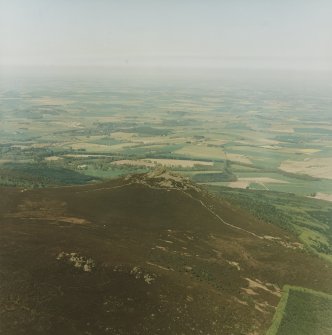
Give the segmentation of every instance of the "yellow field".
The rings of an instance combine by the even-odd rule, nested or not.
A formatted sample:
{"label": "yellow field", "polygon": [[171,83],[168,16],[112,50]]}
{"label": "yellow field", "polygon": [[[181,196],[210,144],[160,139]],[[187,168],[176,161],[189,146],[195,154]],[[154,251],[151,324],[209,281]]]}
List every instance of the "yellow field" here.
{"label": "yellow field", "polygon": [[266,177],[258,177],[254,178],[240,178],[236,181],[228,183],[228,185],[227,186],[235,188],[244,188],[248,187],[251,183],[256,183],[261,185],[265,188],[268,189],[268,187],[264,184],[274,184],[272,183],[281,184],[288,183],[287,181]]}
{"label": "yellow field", "polygon": [[332,194],[330,194],[318,192],[318,194],[317,192],[314,198],[318,199],[332,202]]}
{"label": "yellow field", "polygon": [[45,160],[48,161],[57,161],[63,159],[62,157],[56,156],[49,156],[51,157],[46,157]]}
{"label": "yellow field", "polygon": [[41,97],[43,98],[33,99],[28,99],[32,102],[36,104],[42,105],[46,104],[47,105],[51,104],[52,105],[60,105],[69,104],[74,102],[76,101],[63,99],[62,98],[46,97]]}
{"label": "yellow field", "polygon": [[294,133],[294,129],[287,124],[273,124],[269,130],[273,132],[284,133]]}
{"label": "yellow field", "polygon": [[305,174],[309,175],[313,177],[322,178],[332,179],[332,158],[314,158],[308,159],[308,158],[303,161],[294,161],[288,160],[281,163],[280,168],[282,170],[293,173]]}
{"label": "yellow field", "polygon": [[239,154],[229,153],[225,154],[224,149],[217,147],[211,147],[201,144],[202,145],[188,145],[174,152],[183,155],[190,157],[210,159],[221,160],[227,159],[232,161],[250,164],[252,163],[249,158],[243,155]]}
{"label": "yellow field", "polygon": [[68,146],[75,150],[83,149],[87,151],[91,151],[96,153],[100,153],[115,152],[120,151],[126,148],[134,146],[134,144],[132,143],[122,143],[109,146],[108,145],[96,144],[90,143],[79,142],[75,143],[72,143],[68,145],[69,144],[65,145],[68,147]]}
{"label": "yellow field", "polygon": [[157,165],[162,165],[170,167],[193,167],[196,165],[209,166],[213,166],[213,162],[200,161],[190,160],[185,160],[165,159],[143,159],[139,160],[121,160],[113,162],[112,164],[119,165],[131,165],[140,166],[153,167]]}
{"label": "yellow field", "polygon": [[185,155],[191,157],[203,158],[214,159],[225,159],[225,154],[223,150],[223,149],[216,147],[210,147],[203,145],[188,145],[174,152],[181,155]]}

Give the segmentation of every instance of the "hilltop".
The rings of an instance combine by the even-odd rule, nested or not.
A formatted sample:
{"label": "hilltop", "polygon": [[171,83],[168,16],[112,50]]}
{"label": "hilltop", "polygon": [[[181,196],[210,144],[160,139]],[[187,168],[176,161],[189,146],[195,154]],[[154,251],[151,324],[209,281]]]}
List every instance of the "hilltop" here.
{"label": "hilltop", "polygon": [[0,247],[1,289],[0,334],[219,334],[264,334],[270,325],[281,294],[281,288],[286,284],[300,286],[331,293],[332,265],[308,253],[300,242],[288,232],[256,218],[246,210],[235,207],[185,178],[163,169],[97,184],[28,190],[23,189],[3,188],[0,194]]}

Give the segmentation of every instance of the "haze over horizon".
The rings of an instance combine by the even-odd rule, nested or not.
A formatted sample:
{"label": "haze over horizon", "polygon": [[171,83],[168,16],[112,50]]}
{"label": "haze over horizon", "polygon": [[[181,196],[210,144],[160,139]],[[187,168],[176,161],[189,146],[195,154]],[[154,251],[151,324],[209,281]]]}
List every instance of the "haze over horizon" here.
{"label": "haze over horizon", "polygon": [[135,1],[126,0],[121,2],[100,0],[96,1],[60,1],[40,0],[32,1],[14,0],[10,2],[1,0],[0,5],[0,67],[4,69],[12,67],[100,67],[203,68],[279,69],[288,70],[332,70],[332,3],[326,0],[310,1],[244,1],[170,1],[151,0]]}

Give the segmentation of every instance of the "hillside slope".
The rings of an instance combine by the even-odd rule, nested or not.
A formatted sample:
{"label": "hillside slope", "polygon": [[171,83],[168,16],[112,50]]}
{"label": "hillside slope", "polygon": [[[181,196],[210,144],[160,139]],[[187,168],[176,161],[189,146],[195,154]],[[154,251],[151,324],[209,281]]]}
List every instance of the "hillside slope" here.
{"label": "hillside slope", "polygon": [[37,190],[0,189],[0,250],[1,288],[0,334],[218,334],[264,334],[269,326],[280,297],[280,288],[286,284],[301,286],[332,293],[332,266],[306,252],[301,244],[287,232],[273,225],[257,220],[246,211],[236,209],[183,178],[162,171],[141,175],[136,175],[96,185],[41,189]]}

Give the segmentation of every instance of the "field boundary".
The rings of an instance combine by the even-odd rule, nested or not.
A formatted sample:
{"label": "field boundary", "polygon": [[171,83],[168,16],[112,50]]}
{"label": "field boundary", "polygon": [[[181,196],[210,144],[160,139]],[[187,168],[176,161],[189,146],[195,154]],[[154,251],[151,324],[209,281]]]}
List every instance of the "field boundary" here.
{"label": "field boundary", "polygon": [[302,287],[296,286],[285,285],[282,290],[282,295],[277,307],[273,318],[272,323],[266,334],[267,335],[277,335],[280,325],[285,313],[285,308],[287,304],[288,299],[290,290],[308,293],[331,300],[332,302],[332,295],[322,292]]}
{"label": "field boundary", "polygon": [[283,288],[281,297],[277,307],[273,318],[272,323],[266,334],[267,335],[277,335],[278,330],[284,315],[285,308],[287,304],[289,293],[290,286],[286,284]]}

